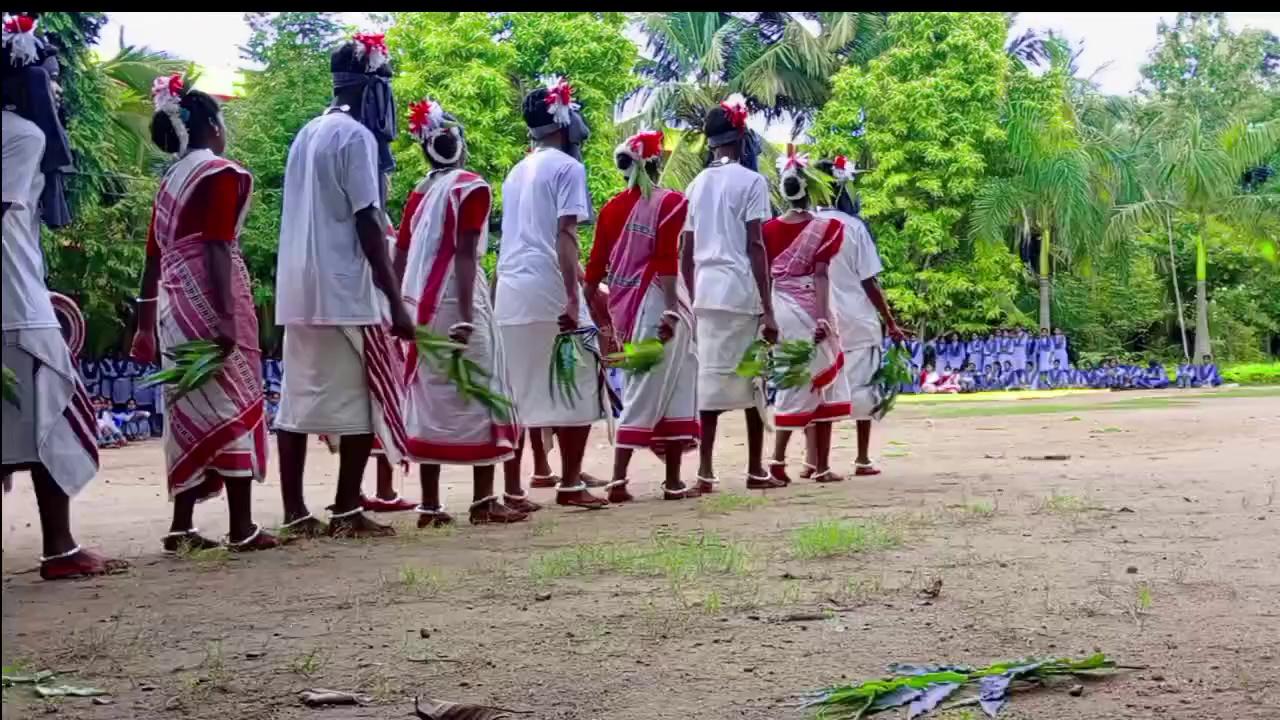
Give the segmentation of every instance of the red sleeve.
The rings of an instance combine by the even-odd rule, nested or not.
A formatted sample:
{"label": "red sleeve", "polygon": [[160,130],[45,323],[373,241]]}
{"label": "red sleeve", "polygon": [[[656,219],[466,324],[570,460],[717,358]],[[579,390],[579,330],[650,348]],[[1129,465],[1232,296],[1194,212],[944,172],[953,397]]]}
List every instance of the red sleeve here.
{"label": "red sleeve", "polygon": [[160,255],[155,233],[156,209],[154,203],[147,234],[146,249],[146,255],[149,257],[155,257]]}
{"label": "red sleeve", "polygon": [[762,235],[766,250],[767,258],[771,263],[786,247],[786,233],[781,220],[775,218],[766,221],[762,227]]}
{"label": "red sleeve", "polygon": [[598,283],[603,281],[607,273],[608,260],[611,254],[613,247],[620,235],[624,218],[619,218],[619,195],[609,200],[600,210],[595,229],[591,251],[585,270],[585,283]]}
{"label": "red sleeve", "polygon": [[399,250],[407,251],[410,246],[413,218],[423,199],[423,194],[413,190],[407,198],[397,236],[396,246]]}
{"label": "red sleeve", "polygon": [[483,186],[471,192],[464,198],[459,211],[459,232],[473,232],[486,230],[490,205],[490,191],[487,186]]}
{"label": "red sleeve", "polygon": [[672,192],[666,199],[661,210],[663,218],[660,222],[654,256],[651,262],[657,276],[674,276],[678,274],[679,240],[687,216],[687,202],[683,195]]}
{"label": "red sleeve", "polygon": [[841,223],[837,220],[828,220],[828,226],[826,232],[824,233],[822,245],[814,257],[816,262],[830,263],[841,247],[843,236]]}
{"label": "red sleeve", "polygon": [[236,171],[228,169],[219,172],[201,181],[195,190],[191,202],[192,208],[203,208],[204,216],[201,228],[207,240],[212,241],[234,242],[240,207],[240,179]]}

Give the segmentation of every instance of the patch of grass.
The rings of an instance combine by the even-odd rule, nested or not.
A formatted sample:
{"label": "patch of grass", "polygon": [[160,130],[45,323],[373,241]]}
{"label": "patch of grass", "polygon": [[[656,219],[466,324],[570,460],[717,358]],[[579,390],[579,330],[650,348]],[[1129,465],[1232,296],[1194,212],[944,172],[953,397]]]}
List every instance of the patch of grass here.
{"label": "patch of grass", "polygon": [[295,674],[310,678],[319,672],[328,663],[328,655],[322,648],[315,648],[309,652],[300,654],[291,661],[288,669]]}
{"label": "patch of grass", "polygon": [[704,515],[725,514],[743,510],[753,510],[767,505],[770,501],[762,495],[751,495],[743,493],[727,492],[723,492],[702,496],[699,500],[697,508],[699,513]]}
{"label": "patch of grass", "polygon": [[232,560],[232,553],[224,546],[202,549],[195,549],[185,543],[179,546],[176,556],[195,565],[198,570],[204,571],[220,569],[226,566]]}
{"label": "patch of grass", "polygon": [[929,413],[930,417],[952,418],[969,417],[1072,413],[1112,410],[1177,407],[1197,404],[1194,399],[1170,396],[1166,397],[1143,397],[1123,399],[1110,402],[1089,404],[1034,401],[1014,404],[994,404],[953,407],[943,407],[932,409]]}
{"label": "patch of grass", "polygon": [[962,523],[969,522],[975,522],[990,519],[997,513],[997,506],[992,502],[981,500],[976,500],[952,508],[951,510],[956,519]]}
{"label": "patch of grass", "polygon": [[399,587],[423,595],[433,595],[441,591],[446,584],[446,579],[443,573],[437,569],[420,568],[406,565],[399,568],[395,584]]}
{"label": "patch of grass", "polygon": [[1068,422],[1078,422],[1082,420],[1083,419],[1079,416],[1072,416],[1067,418],[1065,421]]}
{"label": "patch of grass", "polygon": [[529,562],[529,577],[536,582],[545,582],[565,577],[610,574],[650,577],[665,577],[675,584],[706,575],[740,575],[747,571],[751,557],[746,545],[709,533],[695,533],[682,536],[656,534],[645,543],[592,543],[535,555]]}
{"label": "patch of grass", "polygon": [[848,577],[841,581],[837,581],[836,585],[828,592],[829,598],[833,603],[844,606],[858,606],[866,604],[885,592],[883,576],[874,576],[872,577]]}
{"label": "patch of grass", "polygon": [[1280,387],[1270,386],[1256,386],[1254,387],[1242,387],[1203,393],[1201,397],[1206,396],[1210,398],[1241,398],[1264,397],[1280,397]]}
{"label": "patch of grass", "polygon": [[558,527],[558,521],[545,513],[540,513],[535,515],[533,522],[529,526],[530,534],[534,537],[544,537],[549,536],[555,532]]}
{"label": "patch of grass", "polygon": [[1087,499],[1067,494],[1058,494],[1056,491],[1048,497],[1040,499],[1032,510],[1033,514],[1075,515],[1097,509],[1097,507],[1091,503]]}
{"label": "patch of grass", "polygon": [[819,520],[795,529],[790,533],[790,544],[792,552],[797,558],[810,559],[852,555],[895,547],[902,543],[902,534],[896,526],[879,519],[860,520]]}
{"label": "patch of grass", "polygon": [[1135,606],[1141,612],[1146,612],[1150,610],[1153,604],[1153,598],[1150,588],[1145,584],[1139,584],[1135,590]]}

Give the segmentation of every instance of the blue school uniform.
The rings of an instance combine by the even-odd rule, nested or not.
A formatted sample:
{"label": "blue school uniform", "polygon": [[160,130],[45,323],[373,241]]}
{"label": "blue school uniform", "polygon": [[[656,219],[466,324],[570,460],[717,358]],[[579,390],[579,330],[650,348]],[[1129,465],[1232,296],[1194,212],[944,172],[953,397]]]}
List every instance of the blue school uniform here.
{"label": "blue school uniform", "polygon": [[1162,366],[1153,366],[1148,368],[1147,375],[1148,386],[1154,389],[1164,389],[1169,387],[1170,382],[1166,372]]}
{"label": "blue school uniform", "polygon": [[1014,337],[1010,360],[1014,367],[1020,369],[1025,369],[1028,357],[1028,344],[1029,338],[1025,331],[1021,331]]}
{"label": "blue school uniform", "polygon": [[976,338],[966,343],[966,353],[965,364],[973,363],[975,371],[981,372],[984,368],[983,342]]}
{"label": "blue school uniform", "polygon": [[988,335],[982,341],[982,358],[983,366],[980,368],[985,372],[987,368],[995,363],[999,357],[999,343],[996,337]]}
{"label": "blue school uniform", "polygon": [[92,398],[98,395],[100,381],[101,377],[100,372],[100,365],[97,361],[87,358],[82,360],[79,368],[81,379],[87,391]]}
{"label": "blue school uniform", "polygon": [[1188,363],[1183,363],[1178,365],[1176,372],[1175,381],[1177,387],[1182,388],[1191,387],[1195,377],[1193,366]]}
{"label": "blue school uniform", "polygon": [[1039,371],[1047,372],[1052,368],[1053,354],[1053,345],[1052,338],[1048,337],[1037,337],[1032,340],[1036,353],[1036,366]]}
{"label": "blue school uniform", "polygon": [[1221,385],[1223,381],[1215,363],[1209,363],[1200,366],[1199,375],[1199,381],[1202,386],[1209,386],[1216,387]]}
{"label": "blue school uniform", "polygon": [[1068,342],[1066,335],[1054,335],[1050,338],[1053,344],[1053,357],[1063,369],[1069,365]]}

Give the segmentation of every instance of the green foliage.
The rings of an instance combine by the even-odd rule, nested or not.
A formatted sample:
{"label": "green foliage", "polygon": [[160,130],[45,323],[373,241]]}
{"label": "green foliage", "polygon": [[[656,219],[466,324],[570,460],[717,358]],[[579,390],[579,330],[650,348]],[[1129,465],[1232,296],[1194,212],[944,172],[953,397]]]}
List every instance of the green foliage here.
{"label": "green foliage", "polygon": [[[622,34],[623,17],[617,13],[396,13],[386,36],[396,74],[393,85],[400,106],[427,96],[436,99],[465,126],[470,166],[495,187],[495,213],[500,212],[502,179],[529,149],[529,139],[520,108],[525,94],[540,85],[544,76],[559,74],[569,79],[592,135],[582,150],[591,194],[597,207],[622,188],[622,179],[612,163],[612,152],[618,140],[613,124],[614,104],[637,84],[631,70],[637,52],[633,43]],[[399,167],[392,180],[391,205],[394,216],[409,192],[426,173],[426,163],[419,146],[405,135],[394,146]]]}
{"label": "green foliage", "polygon": [[[965,242],[962,221],[988,170],[988,160],[1005,140],[999,119],[1009,62],[1003,50],[1004,20],[999,13],[895,13],[889,18],[890,47],[865,68],[845,67],[835,77],[832,98],[818,115],[814,132],[821,155],[872,156],[871,170],[860,183],[864,215],[875,232],[887,271],[880,278],[896,311],[911,324],[936,330],[949,326],[964,331],[1009,319],[1018,260],[1004,248]],[[865,131],[859,138],[854,135],[865,111]]]}
{"label": "green foliage", "polygon": [[1270,362],[1266,363],[1251,363],[1228,366],[1221,371],[1224,381],[1228,383],[1236,383],[1242,385],[1280,385],[1280,362]]}

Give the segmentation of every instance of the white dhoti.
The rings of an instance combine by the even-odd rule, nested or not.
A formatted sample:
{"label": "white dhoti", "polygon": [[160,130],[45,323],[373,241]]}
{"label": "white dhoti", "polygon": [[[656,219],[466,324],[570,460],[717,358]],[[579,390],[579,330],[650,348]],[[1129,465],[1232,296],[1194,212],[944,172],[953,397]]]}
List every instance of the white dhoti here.
{"label": "white dhoti", "polygon": [[850,400],[852,418],[856,420],[866,420],[873,419],[872,412],[881,399],[879,388],[872,380],[882,364],[883,352],[879,346],[864,347],[844,350],[844,364],[843,373]]}
{"label": "white dhoti", "polygon": [[[513,457],[518,433],[517,412],[514,406],[505,418],[495,416],[486,406],[459,396],[455,387],[447,378],[421,358],[416,358],[415,373],[405,392],[404,407],[409,459],[418,463],[476,465],[493,465]],[[483,275],[477,277],[473,299],[472,320],[474,328],[463,356],[473,361],[488,374],[487,389],[496,394],[511,400],[512,390],[508,382],[502,338],[494,324]],[[434,334],[447,335],[451,326],[462,320],[456,298],[444,298],[438,307],[428,326]]]}
{"label": "white dhoti", "polygon": [[276,429],[290,432],[323,435],[331,442],[342,435],[373,434],[393,465],[402,461],[405,439],[396,374],[399,370],[389,335],[379,326],[313,326],[289,325],[285,331],[280,405],[276,419]]}
{"label": "white dhoti", "polygon": [[74,367],[66,342],[58,328],[3,331],[3,365],[15,374],[17,381],[17,406],[7,400],[1,401],[0,420],[3,424],[0,460],[5,467],[42,465],[67,496],[73,497],[92,480],[98,469],[96,419],[86,391]]}
{"label": "white dhoti", "polygon": [[504,349],[512,396],[521,424],[527,428],[582,427],[606,419],[605,399],[607,395],[605,380],[600,361],[597,341],[593,338],[574,341],[580,343],[574,383],[579,396],[571,402],[561,396],[555,379],[549,370],[555,341],[559,333],[558,322],[544,322],[500,326],[501,341]]}
{"label": "white dhoti", "polygon": [[757,315],[713,310],[695,310],[696,321],[697,387],[698,409],[702,411],[721,411],[764,407],[763,383],[758,379],[741,377],[735,372],[744,354],[759,335],[759,319]]}
{"label": "white dhoti", "polygon": [[[823,342],[818,344],[809,368],[812,378],[810,382],[794,388],[779,388],[775,398],[774,423],[781,430],[798,430],[817,422],[830,422],[850,416],[850,402],[849,389],[843,372],[844,356],[837,348],[838,336],[830,335]],[[774,295],[775,315],[782,340],[812,340],[817,325],[812,316],[786,294],[775,290]]]}
{"label": "white dhoti", "polygon": [[[623,404],[615,441],[617,446],[634,449],[651,449],[660,456],[674,446],[683,451],[695,448],[699,437],[696,391],[698,362],[691,351],[692,335],[688,314],[682,314],[673,336],[665,345],[662,362],[644,375],[634,376],[624,373]],[[657,328],[665,308],[663,289],[653,283],[645,293],[631,341],[637,343],[657,336]]]}

